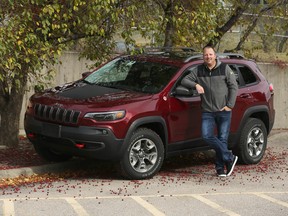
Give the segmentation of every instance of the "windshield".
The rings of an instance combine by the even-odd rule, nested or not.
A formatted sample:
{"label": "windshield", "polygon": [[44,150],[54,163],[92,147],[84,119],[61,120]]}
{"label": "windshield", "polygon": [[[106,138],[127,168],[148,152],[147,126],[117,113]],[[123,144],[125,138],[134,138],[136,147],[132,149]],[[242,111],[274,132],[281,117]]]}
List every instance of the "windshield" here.
{"label": "windshield", "polygon": [[162,90],[167,84],[172,77],[176,72],[178,68],[174,66],[151,62],[137,60],[130,58],[124,57],[126,58],[118,58],[108,63],[102,67],[95,71],[90,75],[83,80],[89,83],[108,87],[134,91],[146,93],[156,93]]}

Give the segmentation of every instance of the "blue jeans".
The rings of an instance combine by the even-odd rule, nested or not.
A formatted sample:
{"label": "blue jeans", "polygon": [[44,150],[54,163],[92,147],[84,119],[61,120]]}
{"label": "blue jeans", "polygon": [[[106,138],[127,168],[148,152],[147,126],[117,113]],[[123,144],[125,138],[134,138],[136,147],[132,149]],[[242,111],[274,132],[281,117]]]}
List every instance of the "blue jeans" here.
{"label": "blue jeans", "polygon": [[[219,169],[223,169],[225,165],[225,163],[231,162],[233,160],[233,156],[232,151],[228,150],[228,146],[227,142],[229,134],[230,129],[231,117],[232,112],[230,111],[220,111],[218,112],[203,112],[202,115],[202,137],[204,141],[208,143],[210,147],[214,149],[216,153],[215,169],[217,170]],[[215,127],[216,125],[217,133],[217,137],[214,132],[215,131]]]}

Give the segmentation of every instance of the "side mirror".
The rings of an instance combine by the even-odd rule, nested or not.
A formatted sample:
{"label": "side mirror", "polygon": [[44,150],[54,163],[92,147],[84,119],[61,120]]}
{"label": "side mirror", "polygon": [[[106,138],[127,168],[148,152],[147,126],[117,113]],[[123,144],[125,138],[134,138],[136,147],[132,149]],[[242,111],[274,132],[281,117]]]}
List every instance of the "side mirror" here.
{"label": "side mirror", "polygon": [[193,91],[188,89],[189,88],[187,88],[183,86],[180,85],[176,87],[175,91],[173,91],[173,96],[191,96],[193,95]]}
{"label": "side mirror", "polygon": [[179,86],[177,86],[175,90],[171,93],[171,97],[172,96],[186,97],[199,96],[199,94],[196,89],[189,89],[181,85]]}
{"label": "side mirror", "polygon": [[87,72],[82,73],[82,78],[84,78],[91,74],[92,72],[89,71]]}
{"label": "side mirror", "polygon": [[188,88],[185,87],[180,85],[180,86],[177,87],[175,92],[178,94],[183,95],[187,95],[191,94],[191,93]]}

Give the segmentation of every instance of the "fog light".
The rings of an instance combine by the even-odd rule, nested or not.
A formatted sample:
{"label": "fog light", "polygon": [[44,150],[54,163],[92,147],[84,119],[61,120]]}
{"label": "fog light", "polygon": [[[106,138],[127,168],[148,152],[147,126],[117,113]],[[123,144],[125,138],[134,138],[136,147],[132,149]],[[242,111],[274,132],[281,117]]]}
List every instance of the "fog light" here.
{"label": "fog light", "polygon": [[33,133],[28,133],[27,136],[28,138],[33,139],[37,136]]}
{"label": "fog light", "polygon": [[81,143],[76,143],[75,146],[76,147],[80,149],[81,149],[85,148],[85,144]]}

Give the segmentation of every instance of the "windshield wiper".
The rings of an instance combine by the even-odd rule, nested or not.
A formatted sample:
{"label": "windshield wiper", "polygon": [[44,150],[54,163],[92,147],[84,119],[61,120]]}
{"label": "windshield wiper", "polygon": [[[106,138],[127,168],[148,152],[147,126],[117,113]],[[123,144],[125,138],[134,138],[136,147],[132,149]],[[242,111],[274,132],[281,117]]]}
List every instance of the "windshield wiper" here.
{"label": "windshield wiper", "polygon": [[81,81],[87,84],[91,84],[89,85],[94,84],[90,82],[85,79],[81,80]]}

